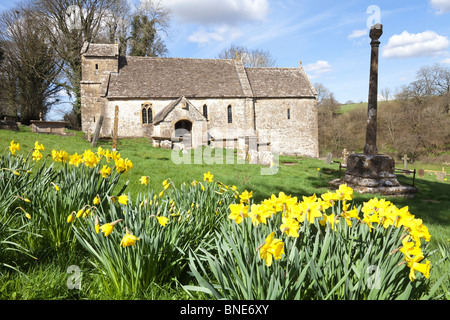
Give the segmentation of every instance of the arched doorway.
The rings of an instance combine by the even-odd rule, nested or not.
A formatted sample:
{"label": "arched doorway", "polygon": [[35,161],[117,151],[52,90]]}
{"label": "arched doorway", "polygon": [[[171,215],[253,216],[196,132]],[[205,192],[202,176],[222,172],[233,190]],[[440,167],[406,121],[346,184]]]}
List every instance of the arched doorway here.
{"label": "arched doorway", "polygon": [[178,138],[182,138],[182,142],[185,148],[193,146],[192,145],[192,122],[188,120],[181,120],[175,123],[175,137]]}

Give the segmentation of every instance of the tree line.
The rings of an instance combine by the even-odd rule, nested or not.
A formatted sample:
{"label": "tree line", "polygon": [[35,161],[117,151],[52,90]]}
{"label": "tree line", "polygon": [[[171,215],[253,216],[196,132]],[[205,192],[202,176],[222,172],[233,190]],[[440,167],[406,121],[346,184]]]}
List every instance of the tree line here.
{"label": "tree line", "polygon": [[[379,99],[377,119],[378,128],[377,145],[380,153],[389,154],[399,159],[406,153],[412,160],[420,160],[428,162],[450,162],[450,68],[442,64],[436,64],[422,67],[417,71],[415,80],[409,84],[396,89],[394,94],[388,87],[379,91],[383,99]],[[352,152],[362,152],[365,142],[367,111],[367,104],[344,113],[339,112],[341,106],[334,97],[332,92],[321,84],[317,83],[319,119],[319,142],[321,154],[333,153],[336,157],[341,157],[343,149]]]}
{"label": "tree line", "polygon": [[19,121],[26,125],[32,120],[45,116],[53,105],[59,103],[58,94],[66,92],[73,100],[71,112],[65,116],[75,126],[81,126],[81,94],[80,90],[81,70],[81,52],[84,42],[99,43],[119,43],[120,53],[141,56],[162,56],[168,53],[164,41],[169,36],[169,25],[171,13],[160,0],[140,2],[136,9],[131,10],[128,0],[28,0],[0,14],[0,115],[16,116]]}

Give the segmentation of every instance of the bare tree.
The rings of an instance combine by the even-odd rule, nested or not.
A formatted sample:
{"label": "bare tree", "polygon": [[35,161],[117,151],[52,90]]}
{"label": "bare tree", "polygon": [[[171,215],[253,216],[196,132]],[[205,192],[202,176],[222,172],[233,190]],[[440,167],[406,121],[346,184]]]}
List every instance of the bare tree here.
{"label": "bare tree", "polygon": [[127,0],[31,0],[34,14],[39,15],[42,29],[44,27],[49,37],[49,45],[56,50],[59,56],[66,80],[64,85],[68,93],[75,97],[73,108],[78,120],[78,124],[81,124],[81,95],[80,91],[81,69],[81,56],[80,52],[85,41],[94,43],[101,34],[101,29],[104,25],[105,20],[116,10],[122,10],[126,7],[120,4]]}
{"label": "bare tree", "polygon": [[274,67],[276,64],[275,60],[272,56],[269,51],[265,51],[260,49],[250,49],[243,46],[232,45],[228,48],[226,48],[220,52],[217,56],[218,59],[241,59],[245,67]]}
{"label": "bare tree", "polygon": [[7,106],[8,113],[15,113],[20,116],[21,123],[29,124],[30,120],[39,119],[40,114],[45,115],[51,106],[56,102],[55,96],[61,89],[58,79],[61,71],[57,64],[56,51],[49,45],[48,36],[35,15],[31,14],[27,7],[21,5],[3,13],[0,17],[0,40],[4,53],[4,60],[0,67],[2,90],[3,97]]}

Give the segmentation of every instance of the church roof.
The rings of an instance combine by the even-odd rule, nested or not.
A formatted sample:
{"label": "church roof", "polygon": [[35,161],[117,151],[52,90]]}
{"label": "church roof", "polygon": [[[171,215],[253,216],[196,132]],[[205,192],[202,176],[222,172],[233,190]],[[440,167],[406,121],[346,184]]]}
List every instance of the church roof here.
{"label": "church roof", "polygon": [[243,68],[241,61],[222,59],[163,58],[159,57],[120,57],[119,73],[112,73],[110,77],[107,95],[107,99],[156,98],[169,98],[176,99],[182,96],[188,98],[218,98],[271,97],[315,97],[315,92],[302,68]]}
{"label": "church roof", "polygon": [[118,44],[100,44],[90,43],[86,42],[83,47],[80,53],[86,57],[118,57],[119,55],[119,48]]}
{"label": "church roof", "polygon": [[311,97],[315,95],[315,92],[310,83],[306,75],[298,68],[245,68],[253,93],[254,97],[264,98],[285,97],[283,98],[292,97]]}

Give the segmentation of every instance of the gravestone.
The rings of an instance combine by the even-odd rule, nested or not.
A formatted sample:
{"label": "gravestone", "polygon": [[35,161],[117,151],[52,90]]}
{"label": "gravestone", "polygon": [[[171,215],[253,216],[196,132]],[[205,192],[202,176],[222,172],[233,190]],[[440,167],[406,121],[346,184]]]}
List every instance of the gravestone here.
{"label": "gravestone", "polygon": [[326,164],[331,164],[332,160],[332,153],[328,153],[326,158],[325,160]]}
{"label": "gravestone", "polygon": [[418,172],[418,176],[422,178],[423,178],[425,173],[424,169],[419,169]]}
{"label": "gravestone", "polygon": [[436,179],[439,181],[444,181],[445,177],[445,172],[436,172]]}
{"label": "gravestone", "polygon": [[343,165],[346,165],[347,164],[347,160],[350,153],[346,150],[348,149],[343,149],[342,156],[343,154]]}

